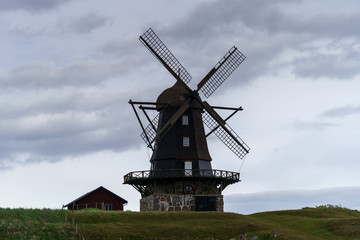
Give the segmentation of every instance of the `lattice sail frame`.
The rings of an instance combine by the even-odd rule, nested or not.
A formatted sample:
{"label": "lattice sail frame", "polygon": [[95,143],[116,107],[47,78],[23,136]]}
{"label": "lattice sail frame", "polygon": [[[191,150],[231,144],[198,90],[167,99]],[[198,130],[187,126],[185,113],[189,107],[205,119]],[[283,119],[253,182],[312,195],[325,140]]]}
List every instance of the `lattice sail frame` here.
{"label": "lattice sail frame", "polygon": [[[141,34],[140,40],[155,56],[164,66],[164,63],[167,64],[170,69],[177,75],[178,75],[183,82],[188,83],[192,78],[191,76],[178,60],[176,58],[165,45],[151,28],[149,28],[142,36]],[[152,49],[149,48],[150,45]],[[154,50],[156,54],[153,53]],[[157,54],[158,56],[155,55]]]}
{"label": "lattice sail frame", "polygon": [[216,71],[200,89],[204,95],[208,98],[232,73],[246,58],[234,45],[228,52],[215,66]]}
{"label": "lattice sail frame", "polygon": [[236,133],[228,124],[225,124],[225,126],[235,137],[241,144],[241,145],[236,142],[217,122],[207,111],[204,111],[202,115],[203,121],[205,124],[210,130],[210,131],[216,128],[216,130],[214,130],[214,134],[230,149],[233,153],[241,159],[243,159],[250,149],[248,146]]}
{"label": "lattice sail frame", "polygon": [[[159,127],[160,111],[154,118],[147,126],[145,129],[145,132],[142,132],[140,136],[148,146],[149,146],[152,141],[153,143],[153,141],[157,135],[159,130],[160,130]],[[168,113],[166,119],[163,114],[162,117],[163,117],[162,121],[165,122],[169,121],[171,117],[175,114],[177,110],[176,108],[167,107],[162,111],[166,110],[164,111],[170,112]],[[168,128],[160,137],[165,135],[167,131],[170,127],[168,127]]]}
{"label": "lattice sail frame", "polygon": [[[156,137],[157,133],[158,124],[159,120],[159,113],[158,113],[153,120],[149,123],[145,129],[145,131],[141,133],[141,137],[148,146],[152,140]],[[155,130],[154,128],[155,126]]]}

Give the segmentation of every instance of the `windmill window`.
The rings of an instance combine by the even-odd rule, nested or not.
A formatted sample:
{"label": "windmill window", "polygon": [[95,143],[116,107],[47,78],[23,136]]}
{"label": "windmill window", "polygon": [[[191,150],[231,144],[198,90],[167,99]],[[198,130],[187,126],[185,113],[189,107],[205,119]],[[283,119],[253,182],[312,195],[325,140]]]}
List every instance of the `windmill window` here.
{"label": "windmill window", "polygon": [[190,161],[185,161],[184,164],[184,170],[185,176],[192,176],[192,162]]}
{"label": "windmill window", "polygon": [[190,141],[189,137],[183,137],[183,146],[185,147],[189,147],[190,145]]}
{"label": "windmill window", "polygon": [[183,115],[182,118],[182,125],[189,125],[189,122],[188,115]]}

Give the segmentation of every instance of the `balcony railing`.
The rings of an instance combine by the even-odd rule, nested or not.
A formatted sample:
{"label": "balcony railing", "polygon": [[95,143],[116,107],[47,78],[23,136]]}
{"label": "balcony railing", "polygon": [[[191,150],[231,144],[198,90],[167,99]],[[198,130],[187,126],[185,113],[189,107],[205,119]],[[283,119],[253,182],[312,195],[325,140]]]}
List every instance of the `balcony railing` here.
{"label": "balcony railing", "polygon": [[228,180],[236,182],[240,180],[240,173],[236,172],[226,171],[222,170],[204,169],[168,169],[164,170],[156,170],[138,171],[130,172],[124,176],[124,183],[130,182],[136,180],[140,180],[164,178],[192,178],[190,177],[197,178],[212,178]]}

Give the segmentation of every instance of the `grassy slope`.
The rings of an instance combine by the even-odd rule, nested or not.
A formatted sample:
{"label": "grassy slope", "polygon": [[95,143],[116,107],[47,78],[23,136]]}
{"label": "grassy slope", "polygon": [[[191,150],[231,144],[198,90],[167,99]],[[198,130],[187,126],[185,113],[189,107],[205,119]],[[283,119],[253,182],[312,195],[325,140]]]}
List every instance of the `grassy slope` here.
{"label": "grassy slope", "polygon": [[41,209],[0,209],[0,240],[11,239],[12,240],[45,239],[74,239],[75,235],[70,223],[65,223],[65,211],[57,210]]}
{"label": "grassy slope", "polygon": [[[209,237],[220,239],[229,239],[245,233],[258,236],[262,239],[297,240],[307,240],[330,239],[343,240],[360,239],[360,212],[341,208],[305,208],[307,209],[259,213],[251,215],[243,215],[231,213],[185,213],[177,212],[161,213],[157,212],[149,213],[127,212],[104,212],[95,210],[74,212],[57,210],[48,210],[0,209],[0,239],[79,239],[74,237],[74,230],[71,225],[71,218],[75,217],[81,232],[86,239],[134,239],[140,238],[153,239],[204,239]],[[272,231],[280,236],[273,238],[268,234]],[[64,223],[66,214],[68,221]]]}
{"label": "grassy slope", "polygon": [[325,239],[329,240],[333,239],[340,240],[360,239],[360,212],[342,208],[306,208],[301,210],[293,210],[263,213],[254,214],[252,217],[264,222],[264,225],[270,226],[281,236],[281,239],[303,240],[312,240]]}

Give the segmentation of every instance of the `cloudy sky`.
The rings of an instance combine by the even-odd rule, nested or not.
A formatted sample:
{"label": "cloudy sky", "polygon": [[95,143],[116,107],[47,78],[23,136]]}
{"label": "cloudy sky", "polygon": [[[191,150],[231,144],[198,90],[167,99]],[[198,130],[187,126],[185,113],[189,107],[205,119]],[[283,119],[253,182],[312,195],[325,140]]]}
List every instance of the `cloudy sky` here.
{"label": "cloudy sky", "polygon": [[83,0],[2,0],[0,4],[0,182],[1,191],[0,207],[60,208],[77,197],[102,185],[128,200],[127,210],[138,211],[140,194],[130,186],[123,184],[123,175],[133,170],[148,170],[151,150],[147,149],[139,136],[141,132],[128,100],[152,101],[175,81],[138,40],[139,36],[151,26],[193,77],[190,87],[194,87],[202,78],[234,44],[248,57],[230,77],[208,100],[211,105],[241,106],[245,109],[227,122],[245,141],[252,150],[242,162],[215,137],[208,138],[213,168],[240,171],[242,182],[228,187],[225,191],[225,210],[240,213],[297,208],[327,204],[337,204],[354,209],[360,209],[360,130],[359,126],[360,118],[360,2],[353,0],[342,1],[278,0],[274,1],[216,0],[147,1]]}

